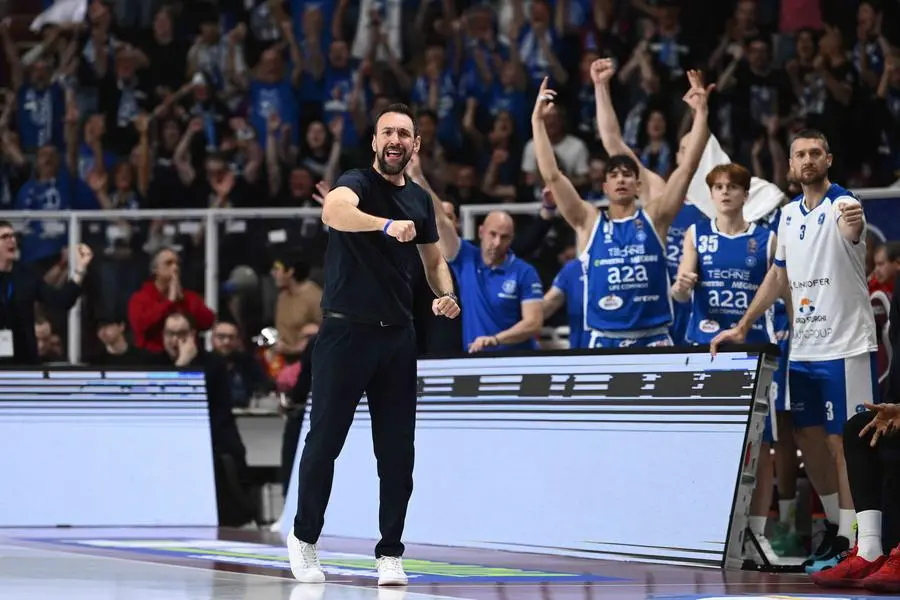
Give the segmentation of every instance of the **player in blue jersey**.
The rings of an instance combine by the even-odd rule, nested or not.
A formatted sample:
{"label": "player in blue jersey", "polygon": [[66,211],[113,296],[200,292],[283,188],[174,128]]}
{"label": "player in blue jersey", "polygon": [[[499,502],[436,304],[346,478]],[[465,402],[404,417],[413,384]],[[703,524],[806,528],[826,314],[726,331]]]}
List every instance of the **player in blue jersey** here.
{"label": "player in blue jersey", "polygon": [[[707,345],[717,332],[732,328],[744,315],[756,291],[763,282],[774,257],[776,236],[772,229],[745,220],[743,212],[750,191],[751,173],[737,163],[716,165],[705,178],[717,213],[713,221],[702,221],[691,226],[685,235],[683,254],[672,292],[677,301],[691,303],[692,310],[686,334],[687,343]],[[780,559],[765,535],[768,511],[772,498],[774,472],[771,446],[775,438],[771,418],[774,414],[774,405],[766,422],[766,430],[759,454],[756,485],[750,507],[750,526],[765,560],[776,564]],[[762,344],[775,342],[775,334],[771,311],[754,322],[747,336],[747,342]],[[749,557],[755,556],[756,547],[748,545]]]}
{"label": "player in blue jersey", "polygon": [[544,295],[542,307],[545,322],[565,304],[567,309],[570,330],[569,339],[569,347],[573,349],[588,348],[588,337],[585,332],[584,327],[583,299],[584,293],[584,276],[583,267],[579,258],[568,261],[554,279],[550,290]]}
{"label": "player in blue jersey", "polygon": [[[699,72],[692,71],[687,74],[691,85],[683,100],[693,109],[694,120],[684,157],[659,197],[650,198],[640,210],[636,205],[640,184],[638,163],[629,155],[610,156],[603,188],[610,203],[608,210],[601,210],[582,200],[572,183],[560,172],[544,123],[545,116],[553,111],[554,90],[548,90],[546,78],[541,86],[532,117],[534,148],[541,177],[552,190],[561,214],[576,232],[576,245],[585,270],[585,328],[590,334],[589,348],[641,347],[673,345],[668,329],[673,320],[664,241],[669,228],[683,204],[686,191],[709,137],[707,101],[709,90],[704,86]],[[611,65],[607,76],[598,65],[597,78],[611,76]]]}
{"label": "player in blue jersey", "polygon": [[[717,211],[715,220],[696,223],[689,228],[684,238],[683,253],[676,280],[672,288],[673,298],[680,302],[691,302],[692,310],[686,334],[686,342],[693,344],[708,345],[717,332],[733,327],[743,316],[752,298],[764,279],[774,255],[775,235],[771,230],[746,221],[743,215],[743,208],[749,193],[751,174],[742,166],[733,163],[715,166],[705,178]],[[751,343],[768,343],[772,341],[765,317],[761,317],[748,332],[747,341]]]}
{"label": "player in blue jersey", "polygon": [[[591,73],[595,88],[596,116],[599,134],[608,156],[622,155],[631,156],[639,166],[641,184],[639,194],[642,201],[646,203],[648,199],[662,196],[665,190],[666,180],[655,172],[643,165],[625,141],[621,132],[609,89],[609,77],[616,72],[614,62],[607,59],[599,59],[591,66]],[[708,217],[695,205],[686,202],[676,215],[666,234],[665,241],[666,260],[670,278],[674,281],[677,273],[681,257],[684,236],[688,228],[696,222],[707,221]],[[691,308],[690,303],[675,302],[673,305],[674,317],[670,332],[674,344],[679,346],[683,343]],[[681,140],[675,158],[679,166],[686,152],[690,135],[685,135]]]}

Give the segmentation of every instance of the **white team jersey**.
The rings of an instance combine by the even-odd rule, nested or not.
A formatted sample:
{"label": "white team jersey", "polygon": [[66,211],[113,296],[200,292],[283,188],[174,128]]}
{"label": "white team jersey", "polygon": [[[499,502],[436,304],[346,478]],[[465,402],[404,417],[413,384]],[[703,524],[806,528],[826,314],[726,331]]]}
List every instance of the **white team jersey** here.
{"label": "white team jersey", "polygon": [[876,326],[868,295],[865,267],[866,248],[864,231],[858,244],[845,239],[838,228],[839,206],[844,203],[860,203],[845,188],[832,184],[822,202],[813,211],[807,211],[801,196],[784,207],[779,226],[775,264],[786,268],[791,292],[794,319],[790,355],[790,361],[824,361],[850,357],[877,350]]}

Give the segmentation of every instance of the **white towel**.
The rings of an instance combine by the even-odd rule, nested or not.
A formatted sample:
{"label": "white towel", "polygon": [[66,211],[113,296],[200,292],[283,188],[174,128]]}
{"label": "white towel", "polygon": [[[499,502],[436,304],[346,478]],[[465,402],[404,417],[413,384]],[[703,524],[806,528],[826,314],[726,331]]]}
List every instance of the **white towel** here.
{"label": "white towel", "polygon": [[30,26],[31,31],[38,32],[46,25],[71,23],[84,21],[87,13],[87,0],[56,0],[54,4],[36,17]]}
{"label": "white towel", "polygon": [[[711,193],[705,181],[707,175],[716,165],[732,163],[731,159],[722,149],[714,134],[710,136],[696,172],[689,186],[687,193],[687,199],[710,218],[714,218],[716,210],[711,198]],[[781,205],[785,197],[784,193],[774,184],[756,177],[752,177],[748,200],[743,209],[744,218],[749,222],[756,221],[766,216]]]}

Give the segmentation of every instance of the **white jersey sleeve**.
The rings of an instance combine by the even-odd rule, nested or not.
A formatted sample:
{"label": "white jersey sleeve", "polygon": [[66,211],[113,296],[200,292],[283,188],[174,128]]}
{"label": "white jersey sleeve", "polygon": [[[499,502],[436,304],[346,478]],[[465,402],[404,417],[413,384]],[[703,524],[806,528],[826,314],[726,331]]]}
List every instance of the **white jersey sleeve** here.
{"label": "white jersey sleeve", "polygon": [[790,287],[794,318],[790,361],[824,361],[850,357],[877,350],[876,328],[869,298],[865,270],[866,244],[862,241],[853,242],[843,237],[838,224],[840,203],[859,202],[840,186],[832,185],[825,199],[812,210],[808,210],[800,199],[790,203],[783,211],[775,262],[786,268]]}

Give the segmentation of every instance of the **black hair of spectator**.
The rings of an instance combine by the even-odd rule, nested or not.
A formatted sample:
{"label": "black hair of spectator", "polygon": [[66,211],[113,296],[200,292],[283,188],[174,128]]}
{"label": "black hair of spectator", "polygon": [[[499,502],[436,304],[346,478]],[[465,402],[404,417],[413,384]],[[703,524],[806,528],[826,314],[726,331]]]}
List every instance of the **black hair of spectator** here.
{"label": "black hair of spectator", "polygon": [[757,42],[762,43],[766,46],[771,54],[772,48],[772,42],[771,38],[764,34],[760,34],[750,38],[746,44],[748,47],[752,44]]}
{"label": "black hair of spectator", "polygon": [[7,220],[3,219],[0,219],[0,229],[5,228],[15,229],[14,228],[12,224],[12,223]]}
{"label": "black hair of spectator", "polygon": [[888,261],[893,262],[900,261],[900,242],[893,241],[885,244],[879,248],[883,247],[885,251]]}
{"label": "black hair of spectator", "polygon": [[166,318],[166,322],[170,319],[180,317],[185,319],[189,326],[192,331],[196,331],[196,326],[194,321],[192,317],[188,314],[183,312],[178,311],[169,314]]}
{"label": "black hair of spectator", "polygon": [[212,330],[215,330],[216,327],[220,325],[226,325],[234,327],[236,330],[240,331],[240,329],[236,322],[231,319],[227,318],[220,318],[222,319],[217,319],[213,325]]}
{"label": "black hair of spectator", "polygon": [[791,147],[795,141],[799,139],[809,139],[820,140],[823,144],[826,153],[830,154],[830,146],[825,134],[818,130],[814,129],[803,129],[794,134],[791,139]]}
{"label": "black hair of spectator", "polygon": [[387,114],[402,114],[408,116],[413,123],[413,130],[414,137],[417,137],[419,133],[418,125],[416,115],[408,105],[401,103],[395,103],[388,106],[377,115],[375,122],[377,124],[381,117]]}
{"label": "black hair of spectator", "polygon": [[606,167],[605,177],[607,178],[615,169],[622,169],[633,174],[635,178],[639,178],[640,170],[638,165],[634,159],[631,156],[623,154],[618,154],[610,157]]}

